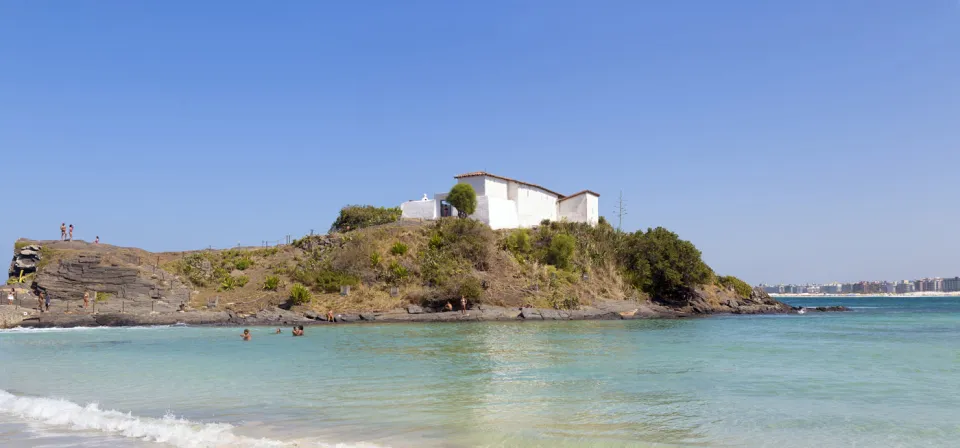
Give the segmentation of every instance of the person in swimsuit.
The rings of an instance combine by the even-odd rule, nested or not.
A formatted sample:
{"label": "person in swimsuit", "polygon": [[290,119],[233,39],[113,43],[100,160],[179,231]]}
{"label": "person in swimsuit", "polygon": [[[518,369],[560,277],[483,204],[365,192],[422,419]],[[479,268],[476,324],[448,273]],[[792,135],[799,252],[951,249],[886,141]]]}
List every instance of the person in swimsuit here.
{"label": "person in swimsuit", "polygon": [[281,334],[282,332],[283,331],[279,328],[277,328],[275,334]]}
{"label": "person in swimsuit", "polygon": [[72,241],[73,237],[73,233],[74,227],[71,223],[69,226],[69,241]]}
{"label": "person in swimsuit", "polygon": [[330,322],[334,322],[334,315],[332,311],[333,310],[328,310],[327,317],[327,321]]}
{"label": "person in swimsuit", "polygon": [[85,309],[88,307],[89,303],[89,293],[87,292],[85,292],[83,296],[83,308]]}
{"label": "person in swimsuit", "polygon": [[467,305],[467,301],[465,297],[465,296],[462,295],[461,298],[461,314],[465,314],[466,313]]}
{"label": "person in swimsuit", "polygon": [[61,233],[61,241],[64,241],[66,238],[66,227],[65,223],[62,223],[60,227]]}
{"label": "person in swimsuit", "polygon": [[245,329],[243,332],[242,337],[244,341],[250,341],[251,339],[251,335],[249,329]]}
{"label": "person in swimsuit", "polygon": [[453,309],[453,307],[449,300],[447,302],[444,308],[445,308],[445,311],[452,311]]}
{"label": "person in swimsuit", "polygon": [[303,326],[302,325],[300,326],[294,327],[293,332],[293,336],[303,336],[304,332],[303,330]]}
{"label": "person in swimsuit", "polygon": [[94,243],[95,244],[99,244],[99,236],[96,236]]}
{"label": "person in swimsuit", "polygon": [[49,311],[50,304],[50,300],[49,293],[44,292],[43,294],[46,311]]}
{"label": "person in swimsuit", "polygon": [[14,305],[15,296],[15,292],[14,288],[11,288],[9,293],[7,297],[9,306],[10,305]]}

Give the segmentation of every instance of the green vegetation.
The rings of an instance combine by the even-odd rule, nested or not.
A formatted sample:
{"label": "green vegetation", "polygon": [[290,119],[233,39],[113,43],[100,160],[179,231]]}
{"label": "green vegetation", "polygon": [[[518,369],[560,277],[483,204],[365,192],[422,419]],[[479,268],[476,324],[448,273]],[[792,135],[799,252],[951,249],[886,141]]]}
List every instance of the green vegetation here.
{"label": "green vegetation", "polygon": [[352,205],[342,208],[338,217],[331,226],[330,232],[344,232],[362,229],[368,227],[390,223],[398,221],[402,215],[402,213],[399,207],[388,208],[369,206]]}
{"label": "green vegetation", "polygon": [[96,292],[94,300],[96,301],[94,302],[105,302],[110,299],[113,295],[114,294],[103,292]]}
{"label": "green vegetation", "polygon": [[342,286],[356,286],[360,284],[360,279],[356,276],[328,270],[322,270],[314,274],[313,283],[316,289],[322,292],[329,293],[339,292]]}
{"label": "green vegetation", "polygon": [[529,229],[518,229],[510,232],[504,240],[503,249],[507,250],[513,254],[519,261],[525,260],[533,250],[530,233]]}
{"label": "green vegetation", "polygon": [[753,289],[749,284],[734,276],[718,276],[716,280],[718,285],[724,288],[731,289],[731,288],[736,292],[738,296],[746,298],[752,294]]}
{"label": "green vegetation", "polygon": [[25,247],[30,245],[31,243],[28,241],[16,241],[15,244],[15,251],[18,252],[24,248]]}
{"label": "green vegetation", "polygon": [[303,305],[308,303],[312,301],[312,295],[308,288],[301,284],[297,282],[291,289],[290,295],[290,299],[294,305]]}
{"label": "green vegetation", "polygon": [[477,196],[475,191],[470,184],[462,183],[458,183],[451,188],[446,200],[448,202],[457,209],[459,218],[464,218],[474,213],[477,205]]}
{"label": "green vegetation", "polygon": [[241,288],[245,286],[245,285],[249,283],[249,279],[246,275],[241,275],[234,278],[235,283],[236,287]]}
{"label": "green vegetation", "polygon": [[401,283],[409,277],[409,270],[404,266],[395,260],[390,263],[387,271],[386,278],[387,282],[393,284],[397,284]]}
{"label": "green vegetation", "polygon": [[279,288],[280,284],[280,279],[277,275],[267,276],[264,282],[262,288],[264,290],[271,291],[275,291]]}
{"label": "green vegetation", "polygon": [[243,271],[247,269],[253,265],[253,261],[250,257],[244,256],[234,262],[234,267],[238,270]]}
{"label": "green vegetation", "polygon": [[408,251],[409,247],[408,245],[398,241],[391,248],[391,254],[398,256],[404,256]]}
{"label": "green vegetation", "polygon": [[466,277],[458,286],[458,291],[460,295],[470,301],[479,301],[483,294],[483,289],[480,281],[473,277]]}
{"label": "green vegetation", "polygon": [[382,257],[379,252],[375,252],[370,255],[370,257],[371,267],[376,268],[377,268],[381,265],[382,261]]}
{"label": "green vegetation", "polygon": [[576,249],[576,240],[571,236],[567,234],[559,234],[552,238],[547,253],[546,261],[560,269],[568,269],[571,265],[574,253]]}
{"label": "green vegetation", "polygon": [[700,251],[689,241],[682,240],[674,233],[659,227],[646,232],[640,231],[627,235],[620,251],[622,267],[625,275],[635,287],[662,301],[673,304],[677,304],[687,299],[695,286],[712,283],[713,271],[702,261]]}

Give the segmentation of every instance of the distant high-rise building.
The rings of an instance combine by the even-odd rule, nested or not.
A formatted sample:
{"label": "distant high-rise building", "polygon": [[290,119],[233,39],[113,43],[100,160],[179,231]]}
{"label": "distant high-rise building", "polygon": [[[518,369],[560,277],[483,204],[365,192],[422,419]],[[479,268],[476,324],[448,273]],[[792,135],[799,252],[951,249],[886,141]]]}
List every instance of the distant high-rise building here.
{"label": "distant high-rise building", "polygon": [[955,292],[960,291],[960,277],[955,277],[951,279],[942,279],[942,291],[947,292]]}

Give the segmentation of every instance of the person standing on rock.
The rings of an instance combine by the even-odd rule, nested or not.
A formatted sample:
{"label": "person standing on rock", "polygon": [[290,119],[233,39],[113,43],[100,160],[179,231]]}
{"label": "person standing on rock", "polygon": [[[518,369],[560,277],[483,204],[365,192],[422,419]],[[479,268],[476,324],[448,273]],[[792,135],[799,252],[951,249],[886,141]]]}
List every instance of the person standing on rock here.
{"label": "person standing on rock", "polygon": [[73,232],[74,228],[73,224],[70,224],[69,227],[69,241],[73,242],[72,241],[73,237]]}
{"label": "person standing on rock", "polygon": [[83,308],[85,309],[88,307],[89,303],[89,292],[84,292],[83,299]]}
{"label": "person standing on rock", "polygon": [[49,311],[50,304],[50,300],[49,293],[43,292],[45,293],[42,293],[44,298],[45,310],[48,311]]}
{"label": "person standing on rock", "polygon": [[96,245],[100,244],[99,243],[99,236],[96,236],[94,243]]}
{"label": "person standing on rock", "polygon": [[9,306],[10,305],[14,305],[15,295],[15,289],[11,288],[9,293],[7,297]]}
{"label": "person standing on rock", "polygon": [[66,238],[66,226],[65,222],[63,223],[62,223],[60,227],[61,233],[61,241],[64,241]]}
{"label": "person standing on rock", "polygon": [[462,295],[461,298],[461,314],[465,314],[467,309],[467,301],[465,297],[465,296]]}

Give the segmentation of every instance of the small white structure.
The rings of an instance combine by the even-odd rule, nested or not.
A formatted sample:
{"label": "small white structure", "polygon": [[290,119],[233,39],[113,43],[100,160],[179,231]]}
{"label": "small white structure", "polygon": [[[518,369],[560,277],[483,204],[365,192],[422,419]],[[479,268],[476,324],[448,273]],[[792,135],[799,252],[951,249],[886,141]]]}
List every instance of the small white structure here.
{"label": "small white structure", "polygon": [[[581,222],[597,225],[599,217],[599,194],[589,190],[585,190],[566,196],[538,185],[483,172],[473,172],[455,176],[458,182],[470,184],[477,194],[477,208],[471,218],[484,222],[494,229],[527,228],[539,225],[543,220]],[[446,216],[456,216],[457,211],[445,201],[447,193],[434,194],[434,199],[423,198],[401,204],[402,217],[416,219],[435,219]]]}

